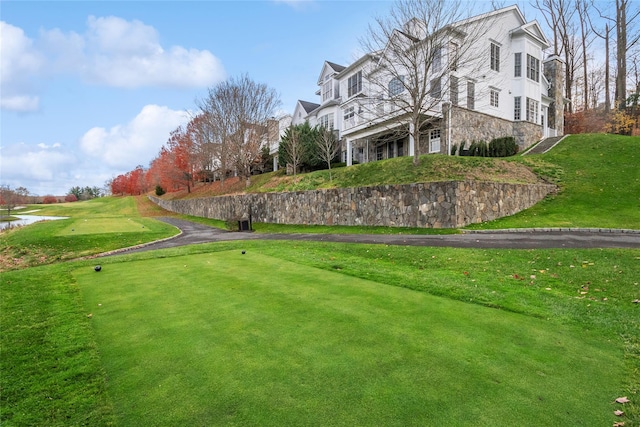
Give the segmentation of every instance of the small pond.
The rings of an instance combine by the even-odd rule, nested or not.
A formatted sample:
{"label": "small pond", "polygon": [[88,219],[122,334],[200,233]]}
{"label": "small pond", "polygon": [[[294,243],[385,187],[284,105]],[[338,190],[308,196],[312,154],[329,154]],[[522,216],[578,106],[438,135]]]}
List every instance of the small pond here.
{"label": "small pond", "polygon": [[11,228],[21,226],[29,225],[39,221],[54,220],[67,219],[68,217],[49,216],[29,215],[12,215],[12,216],[20,219],[12,221],[0,221],[0,230],[3,230],[7,228]]}

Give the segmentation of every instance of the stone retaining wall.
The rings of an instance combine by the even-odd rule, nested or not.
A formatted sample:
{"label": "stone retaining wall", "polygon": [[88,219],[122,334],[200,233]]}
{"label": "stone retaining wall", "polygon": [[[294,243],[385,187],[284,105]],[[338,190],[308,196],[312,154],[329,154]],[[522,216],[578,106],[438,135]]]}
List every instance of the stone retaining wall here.
{"label": "stone retaining wall", "polygon": [[353,225],[443,228],[455,228],[514,214],[533,205],[555,190],[555,186],[543,184],[522,185],[471,181],[460,182],[450,181],[444,182],[378,186],[342,189],[332,189],[298,192],[252,194],[181,200],[164,200],[150,196],[152,201],[167,210],[183,214],[225,220],[251,217],[254,222],[289,224],[320,225]]}

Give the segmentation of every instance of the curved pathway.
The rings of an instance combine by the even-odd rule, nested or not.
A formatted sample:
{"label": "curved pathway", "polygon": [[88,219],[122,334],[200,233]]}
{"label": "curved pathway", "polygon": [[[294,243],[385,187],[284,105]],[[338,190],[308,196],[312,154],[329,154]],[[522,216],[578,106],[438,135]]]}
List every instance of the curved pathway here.
{"label": "curved pathway", "polygon": [[118,253],[130,253],[202,243],[223,241],[266,240],[283,240],[316,241],[374,244],[471,248],[541,249],[546,248],[627,248],[640,249],[640,230],[559,229],[505,230],[474,232],[451,235],[385,235],[363,234],[260,234],[248,232],[230,232],[180,219],[167,217],[157,219],[175,226],[181,230],[180,234],[174,237],[132,248],[111,252],[102,256]]}

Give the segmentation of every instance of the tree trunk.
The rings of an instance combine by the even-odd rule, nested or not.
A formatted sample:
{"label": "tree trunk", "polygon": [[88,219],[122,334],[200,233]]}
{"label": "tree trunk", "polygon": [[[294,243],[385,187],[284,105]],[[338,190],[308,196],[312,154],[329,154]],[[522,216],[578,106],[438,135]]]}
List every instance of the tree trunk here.
{"label": "tree trunk", "polygon": [[616,14],[617,46],[616,64],[617,64],[616,86],[615,95],[616,96],[615,103],[618,109],[623,110],[626,106],[626,72],[627,37],[626,32],[627,28],[626,15],[626,0],[616,0]]}

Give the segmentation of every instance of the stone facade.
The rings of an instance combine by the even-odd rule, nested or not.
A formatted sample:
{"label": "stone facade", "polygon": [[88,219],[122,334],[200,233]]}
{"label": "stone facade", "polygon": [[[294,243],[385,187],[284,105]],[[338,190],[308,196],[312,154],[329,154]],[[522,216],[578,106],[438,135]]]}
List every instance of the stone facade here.
{"label": "stone facade", "polygon": [[442,133],[443,133],[441,153],[447,154],[448,146],[447,141],[450,118],[451,124],[451,146],[465,142],[467,149],[473,141],[484,141],[488,143],[495,138],[510,136],[515,138],[521,152],[522,151],[541,139],[543,135],[542,126],[523,121],[511,121],[457,106],[451,106],[451,115],[448,114],[449,103],[443,105]]}
{"label": "stone facade", "polygon": [[332,189],[300,192],[264,193],[181,200],[164,200],[150,196],[151,200],[166,210],[190,215],[224,220],[250,218],[255,222],[284,224],[413,227],[436,228],[455,228],[514,214],[533,205],[555,190],[555,186],[543,184],[525,185],[470,181],[464,182],[448,181],[444,182],[376,186],[344,189]]}

